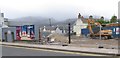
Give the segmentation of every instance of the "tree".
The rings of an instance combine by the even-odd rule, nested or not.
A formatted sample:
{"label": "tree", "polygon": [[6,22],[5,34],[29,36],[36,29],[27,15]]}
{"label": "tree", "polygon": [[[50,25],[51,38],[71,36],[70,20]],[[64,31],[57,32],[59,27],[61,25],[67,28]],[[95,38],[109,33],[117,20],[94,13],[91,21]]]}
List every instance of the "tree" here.
{"label": "tree", "polygon": [[103,20],[99,20],[101,19],[97,20],[97,22],[101,23],[99,24],[104,24],[105,21]]}
{"label": "tree", "polygon": [[112,23],[116,23],[117,21],[117,16],[112,16],[111,20],[109,21]]}
{"label": "tree", "polygon": [[91,15],[90,14],[89,19],[93,19],[93,16]]}
{"label": "tree", "polygon": [[98,19],[96,22],[99,22],[101,24],[107,24],[111,22],[107,21]]}
{"label": "tree", "polygon": [[99,18],[102,20],[104,20],[104,17],[102,16]]}

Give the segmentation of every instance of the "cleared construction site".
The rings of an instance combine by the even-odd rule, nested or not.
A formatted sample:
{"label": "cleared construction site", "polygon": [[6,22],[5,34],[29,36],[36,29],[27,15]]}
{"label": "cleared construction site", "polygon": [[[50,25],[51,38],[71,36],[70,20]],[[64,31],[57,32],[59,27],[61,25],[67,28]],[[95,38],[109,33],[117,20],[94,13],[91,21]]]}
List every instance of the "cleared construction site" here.
{"label": "cleared construction site", "polygon": [[[79,13],[77,20],[72,24],[73,23],[68,22],[67,25],[57,26],[59,25],[55,26],[52,26],[50,23],[50,26],[39,27],[39,25],[35,26],[37,25],[27,25],[23,24],[23,26],[12,26],[15,28],[14,32],[15,30],[14,37],[15,35],[14,39],[9,39],[9,38],[6,40],[7,37],[4,38],[4,36],[2,39],[7,42],[19,42],[23,43],[40,44],[48,44],[67,45],[65,46],[70,45],[78,47],[84,47],[99,48],[118,49],[119,47],[119,41],[118,43],[120,36],[119,37],[120,33],[120,24],[118,23],[112,23],[104,25],[100,24],[102,23],[97,22],[92,18],[85,18]],[[7,36],[6,33],[4,34]],[[11,34],[10,31],[9,33]],[[10,25],[9,27],[11,27]]]}

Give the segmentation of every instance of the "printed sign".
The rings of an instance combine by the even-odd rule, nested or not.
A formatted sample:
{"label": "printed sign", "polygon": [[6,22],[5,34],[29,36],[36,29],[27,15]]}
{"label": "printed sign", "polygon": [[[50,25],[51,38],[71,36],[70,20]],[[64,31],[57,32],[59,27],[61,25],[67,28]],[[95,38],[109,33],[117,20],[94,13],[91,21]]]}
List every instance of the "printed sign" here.
{"label": "printed sign", "polygon": [[10,34],[11,34],[11,31],[9,29],[7,33]]}

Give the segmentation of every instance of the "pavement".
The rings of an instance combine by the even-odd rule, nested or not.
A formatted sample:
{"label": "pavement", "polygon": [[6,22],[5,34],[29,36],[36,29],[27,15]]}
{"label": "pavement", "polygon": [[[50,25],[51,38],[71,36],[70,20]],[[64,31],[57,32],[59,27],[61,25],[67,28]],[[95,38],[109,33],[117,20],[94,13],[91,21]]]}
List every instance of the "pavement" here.
{"label": "pavement", "polygon": [[5,45],[12,46],[23,47],[34,48],[43,49],[54,50],[65,51],[74,52],[87,53],[96,54],[109,55],[118,55],[119,57],[120,53],[119,54],[118,49],[108,49],[98,48],[94,48],[80,47],[68,46],[70,45],[66,46],[56,45],[46,45],[34,44],[30,44],[20,43],[16,43],[4,42],[0,42],[0,44]]}

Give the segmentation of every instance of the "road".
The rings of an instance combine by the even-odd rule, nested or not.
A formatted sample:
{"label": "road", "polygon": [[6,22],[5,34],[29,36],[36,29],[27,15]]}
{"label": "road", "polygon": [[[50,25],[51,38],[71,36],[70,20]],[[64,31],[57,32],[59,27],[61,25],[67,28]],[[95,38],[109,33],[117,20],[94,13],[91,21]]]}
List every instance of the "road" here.
{"label": "road", "polygon": [[103,56],[103,55],[89,54],[83,53],[71,52],[63,51],[49,50],[42,49],[30,48],[21,47],[7,46],[2,46],[2,56]]}

